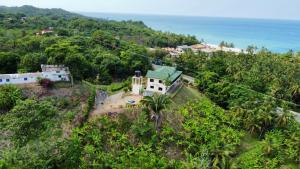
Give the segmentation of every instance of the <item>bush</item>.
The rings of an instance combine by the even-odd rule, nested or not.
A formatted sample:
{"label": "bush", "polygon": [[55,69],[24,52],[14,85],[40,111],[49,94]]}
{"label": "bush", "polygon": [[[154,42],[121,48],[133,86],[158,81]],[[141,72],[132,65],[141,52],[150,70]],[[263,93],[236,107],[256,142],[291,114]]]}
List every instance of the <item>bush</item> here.
{"label": "bush", "polygon": [[66,116],[69,121],[72,121],[75,117],[76,113],[72,111],[70,111],[66,113]]}
{"label": "bush", "polygon": [[124,86],[123,83],[115,83],[111,85],[111,91],[113,92],[121,90]]}
{"label": "bush", "polygon": [[48,88],[46,89],[51,88],[54,86],[54,82],[49,79],[45,78],[40,78],[42,79],[38,79],[38,83],[44,88]]}
{"label": "bush", "polygon": [[51,118],[55,116],[56,111],[55,107],[52,106],[50,102],[45,101],[41,102],[35,100],[31,100],[27,99],[28,100],[18,102],[16,106],[4,117],[4,121],[6,125],[10,130],[14,132],[13,136],[12,137],[15,142],[22,145],[26,143],[30,140],[35,138],[39,136],[39,134],[47,128],[47,125]]}
{"label": "bush", "polygon": [[18,88],[16,86],[10,85],[3,85],[5,86],[0,86],[0,111],[7,111],[14,107],[17,101],[22,99],[22,91]]}

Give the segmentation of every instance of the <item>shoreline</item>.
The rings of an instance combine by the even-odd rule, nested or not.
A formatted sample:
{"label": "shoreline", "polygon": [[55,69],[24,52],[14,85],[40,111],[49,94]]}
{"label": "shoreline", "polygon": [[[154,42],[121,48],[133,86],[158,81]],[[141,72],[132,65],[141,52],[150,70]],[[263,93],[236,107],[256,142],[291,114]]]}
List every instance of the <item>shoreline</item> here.
{"label": "shoreline", "polygon": [[[300,21],[281,20],[257,19],[235,18],[211,17],[187,17],[147,15],[136,14],[136,15],[127,14],[109,13],[93,13],[93,17],[98,18],[104,18],[117,21],[126,21],[130,20],[137,21],[142,21],[147,26],[152,29],[164,32],[170,32],[178,34],[189,35],[195,36],[199,40],[204,39],[207,44],[218,44],[222,41],[231,42],[235,44],[237,48],[245,49],[250,45],[256,46],[260,49],[264,47],[273,52],[282,54],[287,52],[291,49],[294,51],[300,51],[300,47],[298,42],[300,37]],[[89,14],[85,13],[84,16],[92,16]]]}
{"label": "shoreline", "polygon": [[209,53],[218,52],[216,51],[232,52],[238,54],[242,53],[246,53],[248,52],[244,49],[238,48],[220,47],[219,45],[204,43],[200,44],[197,44],[189,46],[187,45],[178,46],[175,48],[170,47],[160,48],[163,50],[167,52],[173,57],[178,57],[186,51],[189,50],[191,50],[196,53],[197,52],[201,51],[202,52]]}

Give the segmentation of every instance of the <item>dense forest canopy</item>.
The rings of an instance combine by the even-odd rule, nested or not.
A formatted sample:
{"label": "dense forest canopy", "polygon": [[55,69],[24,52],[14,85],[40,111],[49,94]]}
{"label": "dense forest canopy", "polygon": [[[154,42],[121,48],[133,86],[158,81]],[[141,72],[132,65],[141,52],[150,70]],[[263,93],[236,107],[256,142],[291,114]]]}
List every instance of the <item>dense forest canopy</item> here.
{"label": "dense forest canopy", "polygon": [[230,103],[230,98],[235,97],[241,97],[241,95],[237,96],[234,96],[234,89],[239,88],[239,92],[243,89],[244,94],[255,95],[260,94],[262,97],[267,95],[276,99],[294,103],[293,105],[299,108],[300,100],[300,54],[289,53],[285,54],[275,54],[265,49],[263,49],[255,54],[251,53],[246,54],[242,53],[237,55],[233,53],[219,52],[209,54],[201,52],[196,54],[190,51],[175,59],[176,65],[187,74],[197,77],[200,90],[211,94],[212,97],[215,97],[220,100],[219,104],[226,108]]}
{"label": "dense forest canopy", "polygon": [[[33,71],[39,70],[39,64],[64,64],[70,67],[72,73],[76,79],[95,79],[98,74],[105,75],[107,79],[116,78],[123,78],[132,74],[134,70],[141,70],[144,74],[150,65],[147,59],[148,54],[145,46],[154,47],[175,46],[185,44],[193,44],[198,43],[195,37],[155,31],[147,27],[141,22],[126,21],[120,22],[88,18],[58,9],[40,9],[28,6],[24,6],[19,8],[14,8],[0,7],[0,19],[0,57],[1,73],[11,73]],[[45,29],[51,29],[51,31],[44,34],[36,34]],[[33,64],[28,64],[29,59],[33,61]]]}
{"label": "dense forest canopy", "polygon": [[[172,57],[160,47],[175,47],[179,45],[190,45],[199,43],[195,37],[157,31],[146,26],[143,22],[129,21],[120,22],[86,17],[59,9],[41,9],[30,6],[16,7],[0,7],[0,74],[23,72],[40,72],[40,64],[63,64],[68,66],[76,82],[75,85],[55,83],[50,89],[39,86],[24,86],[4,85],[0,86],[0,168],[29,168],[84,168],[164,168],[253,169],[265,169],[300,168],[300,124],[293,116],[290,110],[299,111],[300,97],[300,54],[290,52],[283,54],[273,53],[265,49],[255,52],[254,47],[250,47],[247,53],[214,52],[210,53],[187,51],[178,57]],[[153,60],[163,64],[175,66],[185,74],[195,77],[195,86],[186,83],[173,98],[164,95],[145,97],[137,108],[129,108],[124,112],[115,117],[103,116],[93,119],[89,119],[90,112],[93,108],[96,96],[96,88],[103,90],[108,88],[121,89],[131,83],[126,78],[133,75],[135,70],[140,70],[144,73],[150,69]],[[120,86],[110,83],[124,80]],[[220,46],[234,46],[224,42]]]}

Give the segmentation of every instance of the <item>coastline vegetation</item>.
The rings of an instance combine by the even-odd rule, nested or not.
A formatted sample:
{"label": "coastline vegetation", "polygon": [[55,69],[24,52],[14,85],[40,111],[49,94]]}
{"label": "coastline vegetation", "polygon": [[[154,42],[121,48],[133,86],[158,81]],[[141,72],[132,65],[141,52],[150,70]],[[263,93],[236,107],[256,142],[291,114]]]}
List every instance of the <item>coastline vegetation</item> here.
{"label": "coastline vegetation", "polygon": [[[257,52],[239,53],[221,52],[209,53],[187,51],[176,59],[159,49],[163,47],[175,47],[179,45],[190,45],[200,43],[195,37],[155,31],[140,22],[128,21],[119,22],[85,17],[58,9],[40,9],[28,6],[17,8],[0,7],[0,74],[23,72],[40,71],[40,64],[63,64],[69,67],[76,83],[72,88],[65,84],[54,84],[53,88],[47,89],[37,85],[29,86],[0,85],[0,168],[6,169],[15,168],[87,168],[182,168],[243,169],[256,168],[261,169],[300,168],[300,123],[291,115],[290,110],[298,111],[300,102],[300,54],[293,53],[277,54],[264,49]],[[141,70],[144,74],[151,66],[153,60],[163,64],[175,66],[185,74],[195,77],[197,85],[193,88],[184,85],[172,99],[166,96],[145,97],[138,109],[133,109],[116,117],[102,116],[92,120],[87,119],[95,101],[95,90],[100,89],[115,92],[123,89],[130,90],[128,77],[132,76],[135,70]],[[45,29],[49,32],[42,34],[41,31]],[[224,42],[222,46],[232,46]],[[150,51],[146,48],[158,49]]]}

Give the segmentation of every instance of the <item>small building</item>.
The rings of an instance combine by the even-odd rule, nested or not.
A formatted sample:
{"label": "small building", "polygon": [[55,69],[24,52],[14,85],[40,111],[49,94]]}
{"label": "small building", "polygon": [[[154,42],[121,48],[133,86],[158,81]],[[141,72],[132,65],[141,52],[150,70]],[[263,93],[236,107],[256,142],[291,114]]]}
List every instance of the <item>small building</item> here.
{"label": "small building", "polygon": [[39,77],[40,78],[46,78],[51,80],[52,81],[70,81],[70,75],[69,68],[62,65],[41,65],[42,72],[31,73],[11,74],[0,74],[0,85],[9,84],[21,84],[36,83]]}
{"label": "small building", "polygon": [[53,27],[49,27],[45,29],[44,29],[39,32],[36,33],[36,35],[39,35],[50,34],[54,32],[53,29]]}
{"label": "small building", "polygon": [[178,46],[177,49],[184,51],[191,49],[192,49],[192,47],[187,45],[181,45],[183,46]]}
{"label": "small building", "polygon": [[151,70],[148,71],[146,76],[147,78],[147,86],[146,91],[148,92],[152,92],[157,93],[166,94],[170,89],[175,88],[179,85],[181,81],[181,77],[182,73],[181,71],[177,71],[176,68],[167,66],[160,66],[159,68],[153,71]]}
{"label": "small building", "polygon": [[65,65],[41,65],[42,73],[43,78],[47,78],[53,81],[70,81],[70,73],[69,68],[64,66]]}
{"label": "small building", "polygon": [[139,71],[135,71],[135,75],[132,79],[132,94],[136,95],[140,95],[142,93],[143,87],[143,77],[141,76],[141,72]]}

